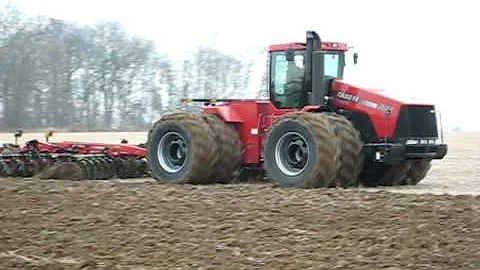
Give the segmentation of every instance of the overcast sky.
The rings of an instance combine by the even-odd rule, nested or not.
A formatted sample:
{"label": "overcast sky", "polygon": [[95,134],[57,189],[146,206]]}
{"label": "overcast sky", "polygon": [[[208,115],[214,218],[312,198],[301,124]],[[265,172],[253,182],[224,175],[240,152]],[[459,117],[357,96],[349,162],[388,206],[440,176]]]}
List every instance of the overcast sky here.
{"label": "overcast sky", "polygon": [[[304,41],[306,29],[316,30],[323,40],[346,41],[359,52],[359,64],[347,70],[345,81],[368,87],[383,88],[399,96],[434,103],[443,113],[444,124],[448,129],[458,125],[467,130],[480,130],[479,112],[477,112],[480,87],[476,78],[480,73],[479,63],[480,59],[480,41],[478,27],[480,23],[478,3],[470,0],[440,1],[372,1],[366,0],[294,1],[240,0],[236,1],[186,0],[165,1],[129,0],[82,0],[12,0],[22,11],[32,15],[41,15],[88,24],[101,20],[117,20],[130,32],[154,40],[159,48],[168,52],[174,58],[180,58],[198,44],[208,44],[229,53],[251,57],[270,44],[295,41]],[[263,68],[265,58],[258,61],[259,70]]]}

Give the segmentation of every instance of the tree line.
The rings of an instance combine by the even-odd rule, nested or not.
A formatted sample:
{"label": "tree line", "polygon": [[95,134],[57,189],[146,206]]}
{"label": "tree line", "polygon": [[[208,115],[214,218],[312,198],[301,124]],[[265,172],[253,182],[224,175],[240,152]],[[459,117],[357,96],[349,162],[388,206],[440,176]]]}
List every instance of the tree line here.
{"label": "tree line", "polygon": [[61,21],[53,19],[30,18],[13,8],[0,8],[0,130],[7,131],[14,129],[37,130],[52,128],[87,131],[120,129],[124,130],[146,128],[164,112],[179,109],[195,109],[189,105],[182,105],[179,98],[204,97],[227,97],[238,91],[242,91],[251,83],[252,61],[239,59],[212,48],[199,46],[192,57],[184,59],[182,63],[173,63],[166,52],[159,52],[152,41],[127,33],[118,22],[100,22],[94,25],[79,25],[73,22]]}

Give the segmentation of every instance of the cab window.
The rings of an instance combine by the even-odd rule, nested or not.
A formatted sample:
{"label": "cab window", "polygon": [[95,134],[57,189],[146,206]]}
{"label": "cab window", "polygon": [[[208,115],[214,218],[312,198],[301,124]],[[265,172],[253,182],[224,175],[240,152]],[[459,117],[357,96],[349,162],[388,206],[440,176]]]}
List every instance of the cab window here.
{"label": "cab window", "polygon": [[[299,106],[299,100],[298,96],[302,94],[301,91],[297,91],[294,96],[288,92],[292,87],[288,80],[291,80],[292,75],[292,68],[289,69],[289,65],[284,52],[274,52],[271,54],[270,73],[270,85],[271,93],[270,91],[271,98],[276,107],[281,108],[291,108]],[[295,51],[294,63],[295,67],[301,70],[303,70],[304,66],[304,58],[303,51]],[[303,71],[301,72],[303,75]]]}
{"label": "cab window", "polygon": [[324,54],[324,75],[326,75],[341,79],[342,79],[343,75],[343,68],[344,62],[343,55],[342,53],[334,52],[328,52]]}

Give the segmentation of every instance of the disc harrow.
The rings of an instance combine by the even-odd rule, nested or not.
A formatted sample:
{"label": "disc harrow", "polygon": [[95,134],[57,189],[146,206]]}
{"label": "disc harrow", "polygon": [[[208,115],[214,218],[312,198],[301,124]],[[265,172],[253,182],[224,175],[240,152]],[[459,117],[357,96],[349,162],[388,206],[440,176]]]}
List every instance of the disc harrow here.
{"label": "disc harrow", "polygon": [[69,141],[44,143],[37,140],[31,140],[20,146],[16,144],[4,144],[0,149],[0,177],[37,177],[41,179],[104,180],[115,178],[123,179],[149,177],[149,172],[145,157],[146,151],[145,147],[125,143],[117,144],[111,144],[84,142],[75,142]]}

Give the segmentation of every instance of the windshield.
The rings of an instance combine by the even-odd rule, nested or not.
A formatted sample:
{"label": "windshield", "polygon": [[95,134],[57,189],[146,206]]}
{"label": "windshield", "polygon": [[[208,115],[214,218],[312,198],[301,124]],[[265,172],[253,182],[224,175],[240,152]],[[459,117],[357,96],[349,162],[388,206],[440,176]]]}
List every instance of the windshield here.
{"label": "windshield", "polygon": [[343,75],[343,62],[344,64],[343,54],[338,52],[329,52],[324,54],[324,74],[330,76],[336,77],[337,78],[342,79]]}

